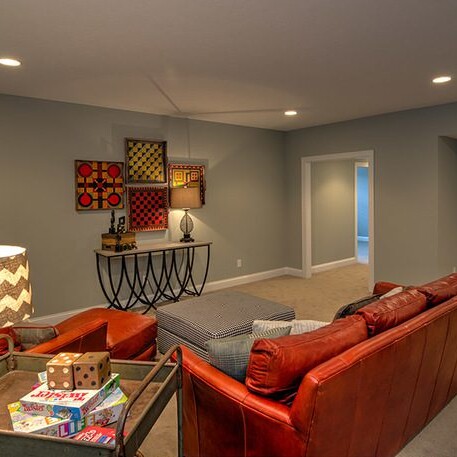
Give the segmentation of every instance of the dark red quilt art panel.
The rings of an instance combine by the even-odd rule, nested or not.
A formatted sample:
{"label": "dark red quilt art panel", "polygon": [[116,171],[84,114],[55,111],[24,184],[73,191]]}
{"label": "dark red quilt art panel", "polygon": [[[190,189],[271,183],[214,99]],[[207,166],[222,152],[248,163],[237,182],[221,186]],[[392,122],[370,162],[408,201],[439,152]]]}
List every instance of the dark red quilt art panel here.
{"label": "dark red quilt art panel", "polygon": [[158,187],[128,187],[128,230],[133,232],[142,231],[164,230],[168,228],[168,189],[164,186]]}
{"label": "dark red quilt art panel", "polygon": [[85,210],[119,209],[124,207],[123,200],[124,185],[123,178],[123,162],[89,161],[75,160],[76,210]]}

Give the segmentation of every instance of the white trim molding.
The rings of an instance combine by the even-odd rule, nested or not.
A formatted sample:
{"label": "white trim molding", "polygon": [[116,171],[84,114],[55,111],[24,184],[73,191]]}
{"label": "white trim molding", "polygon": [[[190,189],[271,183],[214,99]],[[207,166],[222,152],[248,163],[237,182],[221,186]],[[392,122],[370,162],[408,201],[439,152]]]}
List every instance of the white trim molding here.
{"label": "white trim molding", "polygon": [[205,285],[204,292],[212,292],[218,290],[236,286],[272,278],[286,275],[290,275],[294,276],[303,277],[302,271],[298,269],[288,267],[278,268],[279,269],[272,270],[241,276],[215,281],[210,282]]}
{"label": "white trim molding", "polygon": [[330,270],[341,267],[350,265],[358,263],[356,257],[350,257],[352,258],[348,258],[317,265],[311,267],[312,273],[317,273]]}

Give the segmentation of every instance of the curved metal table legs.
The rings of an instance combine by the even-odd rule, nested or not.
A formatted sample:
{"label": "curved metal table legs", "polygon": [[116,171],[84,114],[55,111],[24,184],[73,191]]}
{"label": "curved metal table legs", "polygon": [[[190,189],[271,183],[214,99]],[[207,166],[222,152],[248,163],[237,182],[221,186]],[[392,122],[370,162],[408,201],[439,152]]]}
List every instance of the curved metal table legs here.
{"label": "curved metal table legs", "polygon": [[[109,304],[109,308],[113,308],[121,310],[127,310],[138,304],[142,304],[147,306],[145,313],[149,311],[161,299],[178,301],[183,294],[197,296],[201,295],[207,279],[210,260],[210,243],[204,243],[197,246],[187,245],[180,245],[168,248],[134,251],[125,251],[121,253],[107,255],[96,250],[97,274],[102,291]],[[206,263],[202,283],[197,287],[194,277],[195,250],[199,247],[206,248]],[[139,257],[146,258],[141,267]],[[106,275],[101,271],[105,265]],[[112,263],[117,258],[115,269]]]}

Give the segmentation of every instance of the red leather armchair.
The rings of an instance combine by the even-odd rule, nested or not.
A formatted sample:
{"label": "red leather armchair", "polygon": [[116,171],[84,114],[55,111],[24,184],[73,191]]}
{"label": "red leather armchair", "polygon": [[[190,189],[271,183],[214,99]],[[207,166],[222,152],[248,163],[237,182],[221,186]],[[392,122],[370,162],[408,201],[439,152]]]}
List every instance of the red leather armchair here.
{"label": "red leather armchair", "polygon": [[58,332],[58,336],[46,342],[37,345],[26,351],[32,353],[53,354],[61,352],[109,351],[111,358],[118,359],[151,360],[156,353],[157,322],[155,318],[132,312],[127,312],[102,308],[93,308],[78,314],[54,326]]}

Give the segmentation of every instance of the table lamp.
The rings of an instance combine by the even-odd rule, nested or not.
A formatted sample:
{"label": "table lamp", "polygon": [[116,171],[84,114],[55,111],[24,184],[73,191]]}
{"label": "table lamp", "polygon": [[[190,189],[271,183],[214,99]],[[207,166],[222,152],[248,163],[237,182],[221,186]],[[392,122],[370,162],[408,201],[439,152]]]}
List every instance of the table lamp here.
{"label": "table lamp", "polygon": [[29,280],[29,270],[26,249],[18,246],[6,246],[2,245],[0,248],[0,333],[2,333],[1,327],[10,327],[15,323],[19,322],[28,318],[32,315],[33,309],[31,302],[31,286]]}
{"label": "table lamp", "polygon": [[202,206],[200,194],[200,189],[197,187],[178,187],[170,189],[170,208],[183,209],[185,213],[180,223],[180,228],[183,233],[183,238],[179,241],[184,242],[193,242],[194,240],[190,235],[193,229],[194,225],[192,220],[188,213],[189,209],[200,208]]}

